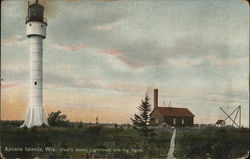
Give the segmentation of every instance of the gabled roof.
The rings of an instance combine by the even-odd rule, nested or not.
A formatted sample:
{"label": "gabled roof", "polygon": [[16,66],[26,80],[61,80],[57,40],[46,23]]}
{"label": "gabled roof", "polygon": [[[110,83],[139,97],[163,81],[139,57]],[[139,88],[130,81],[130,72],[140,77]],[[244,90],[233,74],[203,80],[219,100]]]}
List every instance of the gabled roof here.
{"label": "gabled roof", "polygon": [[224,124],[226,122],[223,120],[219,120],[215,123],[218,124]]}
{"label": "gabled roof", "polygon": [[153,114],[153,111],[157,110],[164,116],[175,116],[190,117],[194,117],[194,115],[186,108],[169,107],[156,107],[152,112]]}

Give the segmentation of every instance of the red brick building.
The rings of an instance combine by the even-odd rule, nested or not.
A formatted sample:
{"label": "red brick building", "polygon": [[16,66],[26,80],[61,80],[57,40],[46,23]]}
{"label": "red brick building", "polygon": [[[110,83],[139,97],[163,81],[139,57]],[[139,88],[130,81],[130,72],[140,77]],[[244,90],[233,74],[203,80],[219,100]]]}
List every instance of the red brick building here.
{"label": "red brick building", "polygon": [[151,113],[151,120],[150,124],[153,125],[160,125],[164,123],[165,124],[172,126],[193,126],[194,122],[194,116],[191,111],[190,112],[187,108],[171,107],[158,107],[158,91],[156,88],[154,91],[154,108],[152,112]]}

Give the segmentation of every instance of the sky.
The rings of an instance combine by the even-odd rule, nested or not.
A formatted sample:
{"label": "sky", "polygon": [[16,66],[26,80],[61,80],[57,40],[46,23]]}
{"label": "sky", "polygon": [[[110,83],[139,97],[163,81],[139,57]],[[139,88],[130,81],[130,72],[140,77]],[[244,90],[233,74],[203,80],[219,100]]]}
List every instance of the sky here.
{"label": "sky", "polygon": [[[45,7],[45,15],[48,21],[47,36],[43,43],[44,77],[44,106],[46,114],[59,110],[66,114],[71,121],[95,122],[97,115],[100,122],[119,123],[131,123],[130,118],[138,112],[137,107],[146,94],[150,96],[153,108],[153,88],[159,88],[159,106],[167,106],[171,100],[171,107],[187,107],[195,116],[195,123],[214,123],[223,116],[218,107],[227,107],[228,113],[238,106],[242,105],[242,125],[249,126],[249,8],[247,2],[240,0],[212,0],[208,1],[200,0],[105,0],[47,0],[42,2]],[[5,120],[23,120],[28,106],[29,70],[28,40],[26,36],[25,21],[27,10],[27,1],[13,0],[4,0],[1,7],[1,78],[1,118]]]}

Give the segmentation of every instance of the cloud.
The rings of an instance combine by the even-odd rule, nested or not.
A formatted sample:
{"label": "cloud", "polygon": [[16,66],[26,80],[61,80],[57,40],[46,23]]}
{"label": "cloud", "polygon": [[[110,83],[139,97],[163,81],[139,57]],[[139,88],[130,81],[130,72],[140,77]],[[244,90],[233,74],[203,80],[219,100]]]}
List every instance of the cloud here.
{"label": "cloud", "polygon": [[115,1],[119,1],[117,0],[102,0],[100,1],[110,2]]}
{"label": "cloud", "polygon": [[144,84],[137,84],[129,83],[125,84],[127,83],[120,84],[122,83],[114,84],[116,83],[112,84],[111,84],[106,87],[109,89],[113,89],[119,91],[132,93],[133,92],[145,92],[145,90],[147,86]]}
{"label": "cloud", "polygon": [[245,57],[239,58],[218,58],[217,56],[213,55],[208,55],[206,58],[210,63],[216,66],[226,66],[224,67],[229,66],[238,65],[242,65],[246,64],[247,65],[249,61],[249,58],[243,58]]}
{"label": "cloud", "polygon": [[[103,49],[99,51],[100,53],[105,54],[111,55],[116,57],[116,60],[119,60],[121,63],[130,68],[135,69],[141,68],[142,66],[126,59],[127,58],[124,58],[123,54],[124,54],[123,52],[116,50],[118,49],[110,48],[106,48],[108,49]],[[113,60],[109,60],[107,61],[111,61]],[[120,67],[122,67],[121,65]]]}
{"label": "cloud", "polygon": [[1,43],[4,44],[8,44],[16,41],[16,40],[21,38],[22,37],[18,35],[14,35],[12,36],[7,39],[5,39],[1,40]]}
{"label": "cloud", "polygon": [[230,45],[226,43],[217,41],[211,41],[207,39],[204,37],[197,35],[188,35],[190,36],[183,37],[176,40],[173,46],[167,48],[167,51],[171,57],[172,56],[178,57],[178,56],[194,58],[197,57],[203,57],[209,55],[216,55],[216,56],[224,58],[229,56],[230,54]]}
{"label": "cloud", "polygon": [[119,56],[118,59],[126,65],[131,68],[134,69],[142,68],[142,65],[136,63],[128,60],[125,58],[121,56]]}
{"label": "cloud", "polygon": [[107,31],[115,31],[117,26],[117,23],[106,23],[108,24],[98,25],[91,27],[92,30]]}
{"label": "cloud", "polygon": [[55,84],[51,84],[53,85],[50,85],[50,87],[55,88],[65,88],[63,86]]}
{"label": "cloud", "polygon": [[102,3],[99,1],[81,1],[76,3],[69,3],[64,5],[60,5],[61,9],[68,13],[66,14],[58,14],[56,18],[53,21],[53,25],[51,24],[49,30],[48,28],[48,33],[50,37],[54,41],[62,43],[69,43],[73,41],[88,41],[88,44],[95,46],[99,45],[106,44],[111,41],[110,32],[106,32],[116,28],[116,22],[123,18],[126,13],[119,8],[114,7],[110,6],[111,4]]}
{"label": "cloud", "polygon": [[8,63],[2,63],[1,70],[1,77],[5,80],[9,80],[7,81],[11,80],[16,79],[20,81],[23,81],[28,79],[29,73],[28,68],[28,64],[27,64],[20,62],[10,62]]}
{"label": "cloud", "polygon": [[15,87],[20,85],[20,83],[16,82],[1,82],[1,88],[5,89]]}
{"label": "cloud", "polygon": [[9,37],[6,39],[1,39],[1,43],[4,45],[26,45],[28,43],[28,39],[24,39],[22,36],[18,35],[13,35]]}
{"label": "cloud", "polygon": [[115,49],[111,48],[106,48],[108,49],[104,49],[100,50],[100,54],[101,53],[112,55],[119,55],[123,54],[123,53]]}
{"label": "cloud", "polygon": [[65,75],[67,74],[62,74],[55,72],[45,72],[44,75],[44,82],[46,82],[46,83],[58,86],[60,85],[62,88],[62,86],[65,87],[78,87],[77,82],[76,84],[75,79],[73,76]]}
{"label": "cloud", "polygon": [[90,47],[89,46],[85,44],[74,44],[76,45],[73,44],[69,45],[65,45],[58,43],[53,43],[52,46],[56,48],[62,49],[66,49],[72,51],[77,51],[83,49]]}
{"label": "cloud", "polygon": [[168,62],[170,65],[178,67],[192,67],[201,65],[207,60],[212,64],[216,66],[226,66],[240,64],[245,63],[248,59],[240,56],[243,54],[236,54],[231,50],[232,46],[223,42],[214,41],[210,41],[202,37],[191,35],[190,36],[177,39],[173,45],[163,46],[155,41],[144,39],[137,40],[136,42],[116,42],[117,44],[116,48],[124,54],[119,55],[119,59],[125,63],[130,67],[133,68],[137,67],[158,66]]}
{"label": "cloud", "polygon": [[[197,66],[202,60],[198,59],[211,54],[213,54],[220,58],[226,58],[232,55],[239,56],[232,52],[230,43],[226,41],[216,41],[212,38],[202,34],[200,35],[196,32],[190,32],[180,36],[180,28],[176,31],[176,35],[170,34],[170,37],[167,37],[169,30],[164,27],[169,23],[161,18],[160,18],[160,14],[165,15],[165,12],[160,12],[154,9],[150,10],[148,14],[141,13],[141,11],[135,11],[134,18],[131,19],[129,12],[134,11],[135,7],[131,6],[131,10],[124,9],[117,3],[113,3],[107,4],[96,1],[91,2],[85,1],[82,3],[73,3],[63,9],[70,11],[71,12],[60,19],[56,19],[53,26],[50,26],[50,37],[55,39],[59,45],[55,47],[62,48],[67,46],[59,46],[61,44],[78,40],[85,42],[95,48],[111,48],[123,53],[116,57],[127,66],[132,69],[155,66],[158,66],[168,62],[168,59],[172,63],[179,63],[175,65],[182,67],[187,66]],[[177,27],[185,22],[178,24],[176,18],[171,19]],[[111,50],[107,50],[102,52],[108,54],[116,54]],[[191,18],[186,21],[199,27],[196,21],[192,23]],[[150,3],[148,2],[141,6],[143,11]],[[87,9],[82,12],[78,12],[84,4]],[[187,57],[196,59],[191,62],[183,59],[189,59]],[[196,15],[199,10],[194,10],[195,17],[200,16]],[[75,46],[75,50],[79,50],[79,47]],[[72,47],[67,47],[68,50],[72,50]],[[59,26],[61,31],[57,31]],[[179,9],[174,8],[176,12]],[[183,14],[180,18],[184,18]],[[162,27],[162,31],[158,30]],[[184,27],[184,24],[179,27]],[[178,58],[182,59],[179,62]]]}
{"label": "cloud", "polygon": [[197,117],[196,122],[195,120],[195,124],[212,124],[210,123],[215,124],[218,119],[219,121],[219,118],[217,117],[199,117],[201,116]]}
{"label": "cloud", "polygon": [[234,59],[229,57],[227,58],[220,58],[215,55],[211,54],[203,57],[189,58],[186,57],[182,58],[169,58],[167,59],[168,63],[174,67],[185,68],[199,66],[206,64],[206,60],[207,61],[213,66],[221,66],[225,67],[239,65],[247,65],[249,60],[247,59],[249,58],[234,58]]}
{"label": "cloud", "polygon": [[179,67],[184,68],[198,66],[202,64],[203,63],[203,59],[198,58],[196,59],[181,58],[181,59],[170,58],[167,60],[169,64],[175,67]]}
{"label": "cloud", "polygon": [[72,45],[68,46],[69,49],[73,51],[76,51],[82,49],[89,47],[88,46],[84,44],[79,44],[81,45]]}
{"label": "cloud", "polygon": [[135,42],[121,42],[117,48],[118,50],[122,50],[120,51],[124,53],[117,58],[119,59],[130,67],[132,68],[136,68],[148,66],[153,66],[162,64],[165,60],[166,56],[166,53],[164,47],[159,46],[159,44],[155,41],[154,41],[143,39],[144,40],[139,40]]}
{"label": "cloud", "polygon": [[231,53],[231,46],[222,42],[216,42],[207,40],[202,37],[197,36],[197,37],[190,36],[188,37],[184,37],[177,39],[175,43],[171,46],[161,46],[158,42],[154,41],[143,39],[138,40],[132,43],[127,41],[120,40],[114,42],[112,48],[103,49],[98,52],[115,56],[117,59],[128,67],[132,69],[136,69],[154,66],[159,66],[168,64],[173,67],[185,68],[190,67],[194,67],[204,65],[206,65],[208,61],[212,66],[223,66],[225,67],[229,66],[246,64],[249,58],[243,57],[239,57]]}
{"label": "cloud", "polygon": [[49,71],[51,72],[45,72],[44,75],[44,83],[45,81],[48,85],[49,83],[49,87],[56,88],[66,88],[68,87],[80,89],[85,88],[100,89],[104,89],[106,85],[107,85],[105,81],[96,78],[96,77],[92,79],[93,78],[86,77],[86,78],[82,76],[82,75],[79,71],[78,73],[80,74],[73,74],[67,71],[61,72],[55,70],[55,72]]}
{"label": "cloud", "polygon": [[25,117],[25,112],[27,108],[28,103],[27,98],[28,100],[28,93],[27,89],[20,87],[13,87],[13,89],[8,89],[4,90],[5,92],[1,94],[1,115],[1,119],[6,120],[23,120]]}

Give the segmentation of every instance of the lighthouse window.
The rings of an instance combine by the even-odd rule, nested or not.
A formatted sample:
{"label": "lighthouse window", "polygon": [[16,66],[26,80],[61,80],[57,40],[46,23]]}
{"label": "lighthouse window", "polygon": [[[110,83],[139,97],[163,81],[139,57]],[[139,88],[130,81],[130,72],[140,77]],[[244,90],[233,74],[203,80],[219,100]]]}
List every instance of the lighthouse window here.
{"label": "lighthouse window", "polygon": [[29,24],[29,26],[32,26],[32,24]]}
{"label": "lighthouse window", "polygon": [[40,26],[43,27],[43,25]]}
{"label": "lighthouse window", "polygon": [[34,85],[37,85],[37,81],[36,82],[35,80]]}

